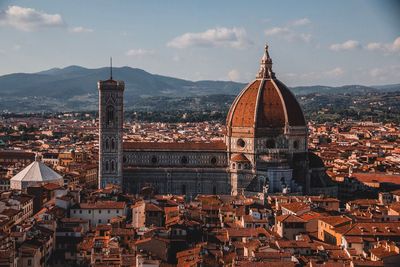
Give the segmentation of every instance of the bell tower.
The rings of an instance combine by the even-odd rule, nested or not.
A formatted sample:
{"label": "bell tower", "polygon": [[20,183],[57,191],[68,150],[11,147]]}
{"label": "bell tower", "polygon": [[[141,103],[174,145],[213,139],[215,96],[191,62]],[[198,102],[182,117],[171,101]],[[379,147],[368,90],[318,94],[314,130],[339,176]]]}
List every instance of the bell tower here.
{"label": "bell tower", "polygon": [[108,184],[122,185],[122,174],[123,150],[122,146],[123,136],[123,95],[125,86],[123,81],[119,81],[113,80],[112,73],[112,62],[110,58],[110,79],[98,82],[99,98],[99,188],[103,188]]}

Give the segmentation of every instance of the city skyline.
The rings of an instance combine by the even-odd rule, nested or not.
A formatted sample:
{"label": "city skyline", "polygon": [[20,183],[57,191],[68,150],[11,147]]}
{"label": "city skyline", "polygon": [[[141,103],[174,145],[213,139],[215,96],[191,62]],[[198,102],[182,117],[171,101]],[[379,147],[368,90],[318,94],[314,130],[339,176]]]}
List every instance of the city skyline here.
{"label": "city skyline", "polygon": [[0,0],[0,189],[0,266],[58,267],[62,266],[113,267],[175,266],[180,267],[335,267],[400,266],[400,26],[400,1],[357,0],[349,1],[241,1],[83,0],[74,5],[65,0]]}
{"label": "city skyline", "polygon": [[210,5],[209,1],[195,2],[174,1],[166,3],[155,1],[122,1],[117,5],[104,1],[85,1],[77,8],[65,1],[3,1],[0,5],[0,34],[5,37],[0,45],[0,58],[3,63],[0,67],[0,75],[18,72],[36,72],[51,68],[78,65],[90,68],[99,68],[107,65],[109,56],[113,56],[115,66],[127,66],[140,68],[153,73],[191,80],[228,80],[247,82],[253,79],[258,67],[253,63],[259,60],[260,51],[268,41],[275,70],[279,74],[278,78],[290,86],[322,84],[327,85],[361,84],[370,85],[398,83],[400,47],[399,20],[396,16],[397,3],[393,1],[340,1],[333,3],[320,3],[312,0],[301,4],[289,0],[283,4],[275,1],[244,3],[223,1]]}

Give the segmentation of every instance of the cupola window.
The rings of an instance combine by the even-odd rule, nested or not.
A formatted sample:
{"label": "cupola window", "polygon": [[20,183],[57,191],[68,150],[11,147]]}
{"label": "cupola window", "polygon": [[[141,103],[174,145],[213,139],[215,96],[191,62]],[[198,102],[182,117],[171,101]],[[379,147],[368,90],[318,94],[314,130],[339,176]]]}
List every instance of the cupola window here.
{"label": "cupola window", "polygon": [[185,156],[184,155],[181,159],[181,163],[183,164],[187,164],[188,162],[188,158]]}
{"label": "cupola window", "polygon": [[237,146],[241,148],[244,148],[246,144],[244,140],[242,139],[238,139],[237,142]]}

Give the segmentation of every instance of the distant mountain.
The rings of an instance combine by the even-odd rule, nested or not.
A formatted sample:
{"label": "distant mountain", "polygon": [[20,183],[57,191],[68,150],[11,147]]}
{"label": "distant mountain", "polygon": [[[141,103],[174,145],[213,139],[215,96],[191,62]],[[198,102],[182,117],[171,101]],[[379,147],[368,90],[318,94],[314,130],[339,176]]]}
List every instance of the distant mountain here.
{"label": "distant mountain", "polygon": [[[96,109],[97,101],[97,81],[107,79],[109,75],[109,68],[90,69],[78,66],[71,66],[64,68],[55,68],[35,73],[18,73],[0,76],[0,104],[1,110],[17,111],[75,110],[90,109]],[[125,93],[125,99],[128,104],[132,104],[148,97],[193,97],[211,95],[237,95],[246,84],[228,81],[200,81],[196,82],[149,73],[141,69],[128,67],[113,68],[114,78],[125,81],[126,88]],[[304,86],[291,88],[295,95],[302,95],[314,93],[323,94],[352,93],[365,93],[385,91],[400,91],[400,84],[369,87],[358,85],[348,85],[339,87],[319,86]]]}
{"label": "distant mountain", "polygon": [[[73,97],[90,94],[97,94],[97,81],[109,78],[109,68],[89,69],[78,66],[70,66],[62,69],[56,68],[32,74],[19,73],[0,76],[0,96],[42,96],[67,99]],[[237,94],[244,84],[226,81],[203,81],[195,82],[164,76],[152,74],[140,69],[127,67],[113,68],[114,78],[125,81],[127,99],[134,97],[159,96],[194,96],[214,94]]]}
{"label": "distant mountain", "polygon": [[[397,85],[391,85],[387,88],[381,88],[359,85],[346,85],[338,87],[334,87],[318,85],[316,86],[302,86],[290,88],[295,95],[317,94],[323,94],[327,95],[332,94],[362,94],[378,92],[384,92],[395,91],[400,90],[400,85],[396,86]],[[398,88],[394,90],[394,88]]]}

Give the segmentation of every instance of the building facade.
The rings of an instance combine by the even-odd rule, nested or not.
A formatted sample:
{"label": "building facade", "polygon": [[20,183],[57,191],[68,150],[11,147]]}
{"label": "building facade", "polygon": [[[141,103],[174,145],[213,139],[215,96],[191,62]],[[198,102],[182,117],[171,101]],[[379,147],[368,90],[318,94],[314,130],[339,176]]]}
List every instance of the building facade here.
{"label": "building facade", "polygon": [[[124,83],[111,80],[99,82],[100,98],[99,106],[100,122],[100,183],[103,187],[108,183],[122,180],[124,190],[133,193],[138,193],[142,190],[150,187],[160,194],[182,194],[192,196],[200,194],[285,193],[295,192],[313,194],[337,195],[337,188],[326,174],[324,166],[319,157],[308,151],[307,136],[307,125],[301,108],[295,97],[285,85],[275,77],[272,67],[272,60],[266,45],[256,79],[243,89],[234,101],[227,116],[225,137],[223,141],[204,143],[176,143],[126,142],[122,145],[122,100],[123,88],[117,89],[119,84]],[[112,118],[118,121],[107,129],[109,103],[113,110],[118,110],[118,115]],[[105,84],[110,87],[109,91],[118,93],[119,101],[110,101],[104,93]],[[106,139],[121,142],[110,151],[106,149]],[[107,161],[109,173],[111,164],[115,164],[113,176],[105,174]],[[120,172],[116,172],[116,166],[123,167]]]}

